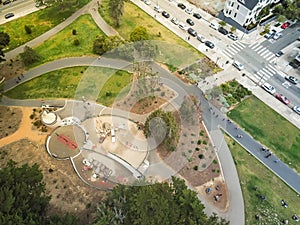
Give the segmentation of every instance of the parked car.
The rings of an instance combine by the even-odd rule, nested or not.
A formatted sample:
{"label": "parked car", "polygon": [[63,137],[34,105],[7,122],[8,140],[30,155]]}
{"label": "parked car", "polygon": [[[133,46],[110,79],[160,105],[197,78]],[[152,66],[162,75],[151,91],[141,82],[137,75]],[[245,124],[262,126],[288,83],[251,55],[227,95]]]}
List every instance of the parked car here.
{"label": "parked car", "polygon": [[287,97],[286,97],[281,94],[276,94],[276,98],[282,102],[287,105],[291,102],[289,101],[291,100],[287,99]]}
{"label": "parked car", "polygon": [[218,30],[218,28],[219,26],[213,23],[210,23],[209,27],[214,28],[212,29]]}
{"label": "parked car", "polygon": [[185,30],[189,29],[188,28],[187,25],[182,22],[180,23],[178,24],[180,25],[178,25],[180,29]]}
{"label": "parked car", "polygon": [[264,90],[265,90],[271,94],[274,95],[276,93],[276,89],[271,85],[268,83],[264,83],[262,86]]}
{"label": "parked car", "polygon": [[267,39],[273,38],[272,37],[276,34],[276,30],[272,30],[263,36]]}
{"label": "parked car", "polygon": [[194,22],[190,19],[189,18],[185,21],[190,25],[193,26],[194,24]]}
{"label": "parked car", "polygon": [[200,14],[198,13],[194,13],[193,16],[198,19],[201,19],[202,18]]}
{"label": "parked car", "polygon": [[178,5],[177,6],[183,10],[187,7],[182,3],[178,3]]}
{"label": "parked car", "polygon": [[220,26],[218,29],[218,31],[224,35],[227,35],[229,33],[224,27]]}
{"label": "parked car", "polygon": [[177,18],[173,17],[171,20],[172,23],[176,25],[180,24],[179,23],[179,20]]}
{"label": "parked car", "polygon": [[12,1],[9,0],[7,0],[3,2],[3,5],[6,5],[10,3]]}
{"label": "parked car", "polygon": [[203,43],[205,42],[205,38],[202,36],[198,34],[197,37],[198,40]]}
{"label": "parked car", "polygon": [[281,28],[284,29],[288,28],[290,25],[291,24],[287,21],[281,25]]}
{"label": "parked car", "polygon": [[294,106],[293,109],[296,113],[300,115],[300,107],[298,106]]}
{"label": "parked car", "polygon": [[240,71],[244,69],[244,66],[238,61],[234,61],[233,64],[234,68],[235,67]]}
{"label": "parked car", "polygon": [[290,76],[286,76],[285,79],[294,84],[297,84],[298,83],[298,79],[294,78],[296,77]]}
{"label": "parked car", "polygon": [[212,49],[216,46],[210,41],[205,41],[205,45]]}
{"label": "parked car", "polygon": [[228,36],[228,38],[232,39],[233,40],[235,41],[239,38],[234,34],[230,33]]}
{"label": "parked car", "polygon": [[163,11],[162,14],[165,18],[169,18],[170,16],[170,14],[165,11]]}
{"label": "parked car", "polygon": [[285,54],[281,51],[278,52],[274,55],[277,57],[283,56],[281,55]]}
{"label": "parked car", "polygon": [[188,32],[191,36],[196,37],[197,35],[197,33],[194,29],[190,28],[189,27]]}
{"label": "parked car", "polygon": [[275,35],[273,37],[274,40],[276,40],[282,37],[282,33],[278,32],[279,33],[275,33]]}
{"label": "parked car", "polygon": [[14,15],[13,13],[9,13],[4,16],[6,20],[7,19],[8,19],[15,16]]}
{"label": "parked car", "polygon": [[164,10],[162,9],[161,9],[157,4],[156,6],[155,4],[154,9],[156,12],[160,13]]}
{"label": "parked car", "polygon": [[144,2],[146,5],[150,5],[151,3],[151,1],[149,0],[144,0]]}
{"label": "parked car", "polygon": [[192,8],[188,8],[184,11],[188,14],[192,14],[193,13],[193,9]]}

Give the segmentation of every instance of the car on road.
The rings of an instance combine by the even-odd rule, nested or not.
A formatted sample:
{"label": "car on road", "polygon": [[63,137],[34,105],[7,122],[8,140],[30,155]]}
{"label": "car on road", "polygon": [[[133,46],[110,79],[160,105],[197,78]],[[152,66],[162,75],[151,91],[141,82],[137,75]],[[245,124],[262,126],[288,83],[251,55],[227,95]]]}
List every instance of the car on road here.
{"label": "car on road", "polygon": [[297,84],[298,83],[298,79],[292,76],[285,76],[285,79],[294,84]]}
{"label": "car on road", "polygon": [[193,9],[192,8],[188,8],[184,11],[188,14],[192,14],[193,13]]}
{"label": "car on road", "polygon": [[221,34],[226,35],[229,33],[224,27],[220,26],[218,29],[218,30]]}
{"label": "car on road", "polygon": [[244,69],[244,66],[238,61],[234,61],[233,64],[234,68],[235,67],[240,71]]}
{"label": "car on road", "polygon": [[4,17],[6,18],[4,19],[8,19],[15,16],[14,15],[13,13],[12,13],[7,13]]}
{"label": "car on road", "polygon": [[3,2],[3,5],[6,5],[12,2],[9,0],[7,0]]}
{"label": "car on road", "polygon": [[165,11],[163,11],[162,14],[165,18],[169,18],[170,16],[170,14]]}
{"label": "car on road", "polygon": [[194,23],[189,17],[186,21],[189,25],[193,26],[194,24]]}
{"label": "car on road", "polygon": [[149,0],[144,0],[144,2],[146,5],[150,5],[151,3],[151,1]]}
{"label": "car on road", "polygon": [[288,28],[290,25],[291,24],[287,21],[281,25],[281,28],[284,29]]}
{"label": "car on road", "polygon": [[198,34],[197,37],[198,40],[203,43],[205,42],[205,38],[202,36]]}
{"label": "car on road", "polygon": [[210,41],[205,41],[205,45],[210,48],[212,49],[216,46]]}
{"label": "car on road", "polygon": [[182,3],[178,3],[178,5],[177,6],[183,10],[187,7]]}
{"label": "car on road", "polygon": [[273,37],[274,40],[277,40],[282,37],[282,33],[280,32],[276,33],[275,34]]}
{"label": "car on road", "polygon": [[263,89],[273,95],[276,93],[276,89],[270,84],[266,82],[267,83],[265,83],[262,85]]}
{"label": "car on road", "polygon": [[172,23],[176,25],[180,24],[179,23],[179,20],[177,18],[173,17],[171,20]]}
{"label": "car on road", "polygon": [[227,37],[235,41],[239,38],[234,34],[230,33]]}
{"label": "car on road", "polygon": [[291,102],[290,101],[288,98],[281,94],[276,94],[276,98],[282,102],[287,105]]}
{"label": "car on road", "polygon": [[187,30],[188,28],[186,24],[182,22],[180,22],[178,26],[179,26],[179,28],[183,30]]}
{"label": "car on road", "polygon": [[157,4],[156,6],[155,4],[154,9],[156,12],[160,13],[164,10],[162,9],[161,9]]}
{"label": "car on road", "polygon": [[212,29],[218,30],[219,26],[214,23],[210,23],[209,27],[214,28]]}
{"label": "car on road", "polygon": [[270,39],[271,38],[276,34],[276,30],[272,30],[270,31],[266,34],[263,36],[267,39]]}
{"label": "car on road", "polygon": [[194,13],[193,16],[198,19],[201,19],[202,18],[200,14],[198,13]]}
{"label": "car on road", "polygon": [[197,35],[197,33],[194,29],[190,28],[189,27],[188,32],[191,36],[196,37]]}
{"label": "car on road", "polygon": [[283,56],[281,55],[285,54],[281,51],[278,52],[274,55],[277,57]]}
{"label": "car on road", "polygon": [[300,107],[298,106],[294,106],[293,109],[296,113],[300,115]]}

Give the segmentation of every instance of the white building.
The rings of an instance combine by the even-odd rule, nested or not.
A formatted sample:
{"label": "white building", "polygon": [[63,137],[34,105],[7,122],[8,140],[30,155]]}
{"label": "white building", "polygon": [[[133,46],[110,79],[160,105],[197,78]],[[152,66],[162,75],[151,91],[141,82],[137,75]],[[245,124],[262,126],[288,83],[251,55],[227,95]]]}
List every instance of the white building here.
{"label": "white building", "polygon": [[225,6],[223,12],[225,17],[229,17],[230,18],[242,26],[247,26],[252,23],[257,23],[256,19],[262,9],[268,5],[273,3],[277,3],[281,0],[226,0]]}

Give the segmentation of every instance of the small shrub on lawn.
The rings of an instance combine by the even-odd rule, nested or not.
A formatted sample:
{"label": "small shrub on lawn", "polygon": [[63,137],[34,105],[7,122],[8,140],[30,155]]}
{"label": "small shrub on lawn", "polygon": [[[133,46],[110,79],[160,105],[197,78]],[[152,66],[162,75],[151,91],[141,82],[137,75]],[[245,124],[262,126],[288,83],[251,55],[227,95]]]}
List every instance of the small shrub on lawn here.
{"label": "small shrub on lawn", "polygon": [[198,140],[197,143],[199,146],[201,144],[201,140]]}
{"label": "small shrub on lawn", "polygon": [[206,145],[207,145],[207,143],[204,139],[203,144]]}
{"label": "small shrub on lawn", "polygon": [[198,166],[197,165],[192,168],[196,171],[198,170]]}
{"label": "small shrub on lawn", "polygon": [[200,151],[200,150],[197,146],[195,149],[196,151]]}
{"label": "small shrub on lawn", "polygon": [[202,154],[200,154],[198,155],[199,159],[204,159],[204,155]]}
{"label": "small shrub on lawn", "polygon": [[217,164],[217,160],[213,160],[213,163],[216,164]]}

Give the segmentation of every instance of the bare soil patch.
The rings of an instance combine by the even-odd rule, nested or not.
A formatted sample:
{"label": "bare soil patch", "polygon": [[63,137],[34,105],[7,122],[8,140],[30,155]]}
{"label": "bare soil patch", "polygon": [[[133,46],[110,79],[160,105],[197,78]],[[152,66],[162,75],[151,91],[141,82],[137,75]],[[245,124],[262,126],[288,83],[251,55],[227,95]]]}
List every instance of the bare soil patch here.
{"label": "bare soil patch", "polygon": [[155,110],[156,110],[167,101],[159,97],[147,97],[142,99],[135,104],[133,106],[131,110],[132,113],[141,114],[147,114]]}
{"label": "bare soil patch", "polygon": [[1,73],[0,80],[1,78],[1,77],[5,77],[5,81],[6,80],[16,77],[17,79],[18,75],[21,79],[21,77],[20,75],[25,73],[25,67],[22,61],[18,60],[13,60],[5,62],[2,64],[0,64],[0,69]]}
{"label": "bare soil patch", "polygon": [[22,116],[22,110],[19,108],[14,107],[10,107],[0,106],[0,139],[1,139],[8,136],[17,131],[20,125]]}

